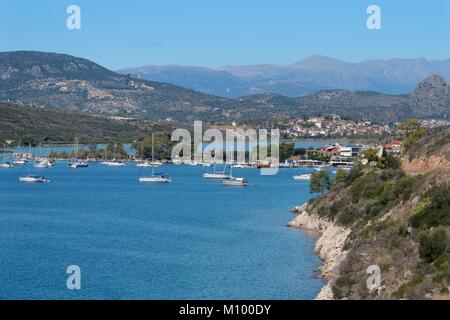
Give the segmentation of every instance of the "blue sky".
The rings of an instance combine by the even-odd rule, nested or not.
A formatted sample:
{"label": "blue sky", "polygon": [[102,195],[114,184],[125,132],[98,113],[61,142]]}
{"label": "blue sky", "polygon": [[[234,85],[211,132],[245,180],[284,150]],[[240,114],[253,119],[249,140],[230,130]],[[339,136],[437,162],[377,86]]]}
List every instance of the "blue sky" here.
{"label": "blue sky", "polygon": [[[405,0],[307,0],[140,0],[70,0],[0,0],[0,51],[23,50],[35,50],[65,53],[90,59],[111,69],[148,64],[178,64],[214,67],[227,64],[260,64],[264,63],[289,64],[314,54],[321,54],[349,61],[357,61],[375,58],[411,58],[450,59],[450,0],[409,1]],[[366,8],[373,3],[382,8],[382,31],[369,31],[366,27]],[[65,25],[67,17],[66,8],[71,4],[79,5],[82,13],[82,31],[69,31]]]}

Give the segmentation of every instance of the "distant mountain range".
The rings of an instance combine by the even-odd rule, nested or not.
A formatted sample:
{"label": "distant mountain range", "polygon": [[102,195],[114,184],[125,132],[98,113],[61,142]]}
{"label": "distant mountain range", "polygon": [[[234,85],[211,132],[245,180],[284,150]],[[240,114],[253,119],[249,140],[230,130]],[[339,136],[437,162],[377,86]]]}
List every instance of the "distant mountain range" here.
{"label": "distant mountain range", "polygon": [[424,58],[412,59],[370,60],[357,63],[349,63],[324,56],[316,55],[290,65],[260,65],[238,66],[226,66],[215,69],[185,66],[158,66],[152,65],[122,69],[119,73],[131,73],[143,79],[169,83],[206,93],[232,98],[248,95],[268,93],[274,93],[291,97],[302,96],[326,89],[333,90],[374,91],[392,95],[405,94],[411,93],[420,81],[432,74],[440,74],[445,80],[450,81],[450,60],[440,61],[431,61]]}
{"label": "distant mountain range", "polygon": [[[190,123],[194,120],[203,120],[210,123],[251,122],[261,123],[282,120],[288,118],[320,115],[338,115],[378,122],[392,122],[411,117],[443,117],[450,114],[450,95],[446,81],[442,76],[426,74],[411,87],[416,89],[412,95],[392,95],[370,91],[361,91],[337,89],[323,89],[304,96],[291,97],[275,93],[266,93],[235,98],[227,98],[195,91],[171,84],[140,79],[111,71],[91,61],[66,55],[53,53],[20,51],[0,53],[0,101],[18,104],[57,108],[68,111],[87,112],[103,116],[120,116],[147,119],[177,123]],[[301,70],[305,64],[317,70],[322,69],[324,81],[332,82],[337,79],[332,73],[325,79],[330,65],[336,66],[337,61],[322,57],[315,57],[296,64],[294,68]],[[271,69],[276,70],[276,66],[227,68],[235,73],[248,78],[262,76],[256,70],[264,69],[263,74],[269,74]],[[391,80],[395,78],[392,74],[398,74],[398,81],[402,80],[401,73],[412,83],[415,76],[398,66],[385,72]],[[286,91],[291,86],[279,84]],[[342,63],[342,69],[346,69],[347,64]],[[207,85],[209,81],[205,79],[203,84]],[[204,69],[195,69],[198,73]]]}

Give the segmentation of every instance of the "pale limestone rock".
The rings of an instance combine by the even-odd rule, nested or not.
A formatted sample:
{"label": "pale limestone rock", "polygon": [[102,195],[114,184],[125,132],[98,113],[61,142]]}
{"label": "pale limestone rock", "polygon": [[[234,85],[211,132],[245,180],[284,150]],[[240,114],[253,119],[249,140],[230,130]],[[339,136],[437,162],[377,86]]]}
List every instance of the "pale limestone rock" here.
{"label": "pale limestone rock", "polygon": [[347,253],[343,249],[346,241],[350,233],[350,229],[346,229],[338,226],[333,223],[318,216],[307,212],[307,203],[301,207],[295,209],[299,214],[297,218],[288,224],[288,226],[316,232],[319,232],[321,235],[316,244],[315,250],[317,255],[323,260],[323,264],[319,271],[320,275],[328,280],[328,284],[324,287],[316,298],[318,300],[333,300],[332,286],[338,273],[338,267],[345,258]]}

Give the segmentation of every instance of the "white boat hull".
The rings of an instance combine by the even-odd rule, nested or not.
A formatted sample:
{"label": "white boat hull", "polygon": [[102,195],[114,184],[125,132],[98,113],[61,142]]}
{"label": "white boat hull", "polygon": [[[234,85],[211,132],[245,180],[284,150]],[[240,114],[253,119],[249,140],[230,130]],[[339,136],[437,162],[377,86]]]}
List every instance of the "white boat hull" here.
{"label": "white boat hull", "polygon": [[141,177],[140,179],[139,177],[139,182],[144,183],[171,183],[171,179],[170,178],[160,177]]}
{"label": "white boat hull", "polygon": [[228,175],[224,174],[211,174],[207,173],[203,175],[204,180],[205,179],[214,180],[226,180],[230,178]]}
{"label": "white boat hull", "polygon": [[243,178],[234,178],[229,180],[225,180],[221,183],[225,186],[237,186],[239,187],[248,186],[248,181]]}
{"label": "white boat hull", "polygon": [[311,175],[300,175],[292,177],[295,179],[293,180],[304,181],[309,181],[311,179]]}
{"label": "white boat hull", "polygon": [[69,166],[71,169],[86,168],[90,165],[86,162],[76,162],[74,163],[69,164]]}
{"label": "white boat hull", "polygon": [[139,163],[135,166],[140,167],[151,167],[153,166],[149,163]]}
{"label": "white boat hull", "polygon": [[44,179],[46,178],[38,177],[23,177],[19,178],[19,181],[23,183],[44,183],[49,182],[51,181]]}
{"label": "white boat hull", "polygon": [[114,162],[102,162],[102,164],[112,167],[122,167],[126,165],[124,163]]}

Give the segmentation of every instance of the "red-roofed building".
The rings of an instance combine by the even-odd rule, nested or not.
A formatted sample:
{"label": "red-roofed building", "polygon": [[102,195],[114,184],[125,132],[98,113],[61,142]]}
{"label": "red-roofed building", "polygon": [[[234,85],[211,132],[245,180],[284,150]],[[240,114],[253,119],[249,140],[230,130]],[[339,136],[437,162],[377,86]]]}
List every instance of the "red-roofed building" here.
{"label": "red-roofed building", "polygon": [[390,144],[388,144],[384,145],[384,150],[385,148],[386,153],[390,154],[397,155],[402,153],[402,142],[401,142],[397,140],[392,140]]}

